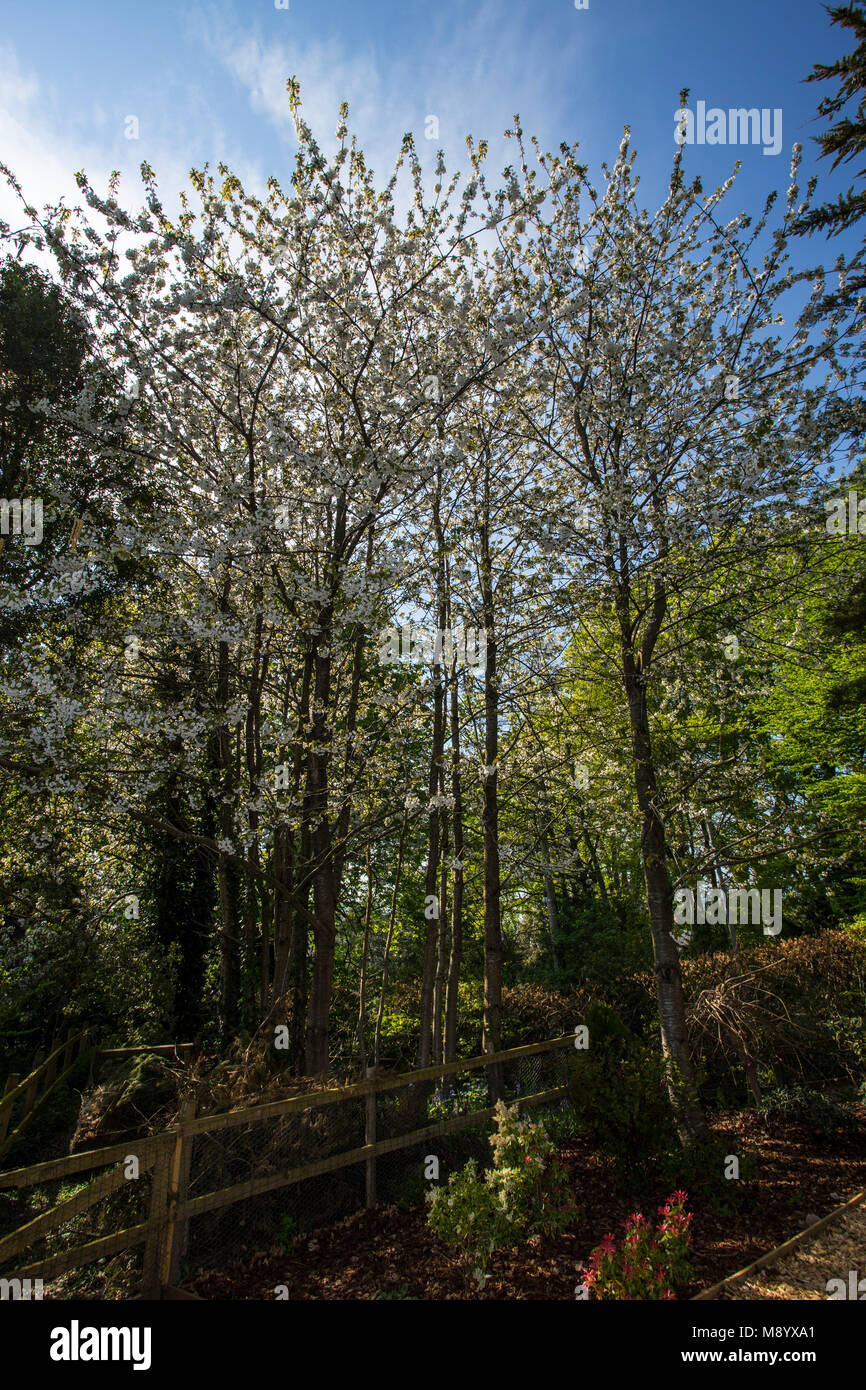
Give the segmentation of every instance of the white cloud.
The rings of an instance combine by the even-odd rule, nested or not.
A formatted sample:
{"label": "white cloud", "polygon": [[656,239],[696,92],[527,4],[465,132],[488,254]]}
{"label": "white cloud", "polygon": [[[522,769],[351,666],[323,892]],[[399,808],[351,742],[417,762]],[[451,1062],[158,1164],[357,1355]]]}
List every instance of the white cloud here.
{"label": "white cloud", "polygon": [[[211,10],[198,10],[195,21],[204,47],[247,93],[251,110],[262,115],[294,148],[294,138],[285,81],[292,75],[300,81],[303,117],[322,146],[331,149],[341,100],[350,102],[350,124],[380,185],[391,175],[403,134],[411,129],[422,162],[432,165],[438,147],[444,148],[450,169],[468,170],[465,135],[489,141],[488,179],[516,157],[513,143],[504,141],[502,132],[519,110],[524,131],[558,147],[562,137],[569,92],[552,93],[546,68],[549,63],[549,38],[519,15],[504,20],[501,6],[489,0],[468,14],[459,28],[448,27],[430,10],[419,19],[416,48],[398,54],[371,41],[362,48],[353,48],[341,37],[304,38],[287,29],[282,11],[276,16],[281,28],[255,31]],[[579,32],[571,44],[575,80],[587,78],[580,65]],[[439,119],[439,138],[425,139],[425,119],[431,114]]]}
{"label": "white cloud", "polygon": [[[144,159],[154,168],[165,206],[171,212],[179,211],[178,192],[188,186],[189,169],[199,161],[199,151],[206,149],[205,158],[235,160],[241,174],[255,184],[264,184],[263,174],[256,160],[247,159],[237,148],[235,138],[229,137],[194,83],[187,88],[188,110],[182,110],[154,85],[150,88],[151,108],[135,113],[135,98],[111,110],[95,99],[86,110],[77,108],[31,70],[25,70],[12,43],[0,42],[0,156],[17,180],[26,201],[41,211],[46,204],[57,204],[61,199],[70,207],[80,206],[83,198],[73,175],[83,168],[95,189],[104,193],[111,171],[121,171],[120,200],[129,210],[138,210],[144,201],[139,166]],[[0,218],[14,230],[28,222],[22,203],[4,178],[0,178]],[[139,114],[141,138],[137,140],[124,137],[127,114]],[[31,251],[27,256],[48,267],[52,258]]]}
{"label": "white cloud", "polygon": [[[166,208],[176,212],[178,190],[187,187],[190,166],[224,161],[250,189],[263,194],[267,175],[274,172],[283,180],[296,144],[285,85],[291,74],[300,79],[303,116],[323,146],[332,148],[340,101],[350,102],[350,129],[356,133],[380,187],[389,179],[405,132],[411,129],[423,167],[431,171],[441,145],[451,170],[469,171],[465,136],[488,140],[487,179],[495,190],[503,164],[516,163],[516,148],[501,135],[518,110],[525,130],[553,149],[570,134],[565,119],[572,92],[549,82],[549,34],[527,14],[507,10],[496,0],[486,0],[464,12],[459,25],[424,6],[414,29],[414,42],[399,50],[386,35],[355,46],[340,33],[308,35],[291,24],[290,12],[277,11],[254,22],[208,7],[188,16],[187,37],[195,57],[179,82],[159,74],[118,103],[104,81],[87,104],[72,99],[65,88],[22,64],[12,43],[0,42],[0,151],[32,204],[82,202],[73,174],[82,167],[101,193],[113,168],[122,171],[120,201],[132,211],[142,204],[139,165],[144,158],[154,168]],[[585,85],[578,24],[558,67]],[[27,220],[6,181],[0,182],[0,217],[14,228]],[[140,118],[141,140],[124,139],[124,119],[132,113]],[[425,139],[425,120],[432,114],[439,120],[438,139]],[[248,111],[238,111],[237,87],[245,93]],[[257,136],[257,118],[266,124],[266,140]]]}

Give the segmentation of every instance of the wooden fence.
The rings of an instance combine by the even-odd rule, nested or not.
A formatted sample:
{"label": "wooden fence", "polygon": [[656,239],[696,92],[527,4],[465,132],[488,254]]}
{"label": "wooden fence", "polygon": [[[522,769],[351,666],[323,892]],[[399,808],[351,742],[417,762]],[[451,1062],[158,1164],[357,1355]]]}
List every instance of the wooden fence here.
{"label": "wooden fence", "polygon": [[[0,1104],[0,1159],[16,1143],[53,1090],[66,1078],[77,1064],[87,1045],[86,1029],[75,1035],[69,1029],[65,1040],[46,1057],[41,1050],[36,1054],[32,1071],[22,1079],[18,1073],[8,1076]],[[13,1110],[17,1110],[15,1128],[9,1131]]]}
{"label": "wooden fence", "polygon": [[[190,1218],[356,1164],[365,1163],[367,1204],[375,1204],[377,1157],[490,1120],[494,1106],[455,1116],[393,1138],[375,1139],[375,1095],[480,1068],[497,1068],[518,1059],[553,1052],[574,1044],[574,1033],[553,1040],[391,1076],[374,1076],[353,1085],[319,1091],[216,1115],[195,1118],[193,1099],[187,1102],[176,1125],[162,1134],[0,1174],[0,1190],[21,1189],[99,1169],[108,1170],[85,1188],[0,1239],[0,1266],[126,1183],[125,1161],[134,1153],[139,1172],[152,1171],[148,1218],[139,1224],[14,1270],[15,1277],[47,1279],[143,1244],[144,1250],[140,1297],[148,1299],[172,1298],[186,1244]],[[361,1146],[283,1171],[215,1190],[190,1199],[187,1192],[193,1143],[196,1136],[304,1111],[312,1111],[350,1099],[365,1099],[364,1141]],[[567,1087],[560,1086],[516,1099],[521,1107],[542,1105],[565,1097]]]}

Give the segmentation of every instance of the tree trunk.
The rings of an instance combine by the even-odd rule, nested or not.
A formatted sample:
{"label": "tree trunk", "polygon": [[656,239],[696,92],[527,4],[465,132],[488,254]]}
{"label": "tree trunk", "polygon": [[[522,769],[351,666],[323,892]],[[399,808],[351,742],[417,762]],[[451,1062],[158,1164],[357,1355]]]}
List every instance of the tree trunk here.
{"label": "tree trunk", "polygon": [[556,940],[558,933],[558,917],[554,884],[550,866],[549,843],[546,831],[542,838],[543,851],[545,856],[544,887],[555,979],[559,981],[559,965],[556,947]]}
{"label": "tree trunk", "polygon": [[[498,712],[497,643],[494,622],[494,601],[489,532],[489,472],[485,477],[484,518],[480,526],[482,599],[486,641],[486,662],[484,676],[485,760],[482,820],[484,856],[484,985],[483,1052],[498,1052],[501,1046],[502,955],[498,813]],[[498,1065],[488,1070],[492,1100],[498,1100],[502,1093],[501,1069]]]}
{"label": "tree trunk", "polygon": [[366,867],[367,887],[362,955],[359,990],[359,1006],[357,1030],[361,1076],[366,1072],[366,1046],[365,1039],[367,974],[373,898],[373,890],[370,848],[368,844],[366,851]]}
{"label": "tree trunk", "polygon": [[[431,804],[428,826],[428,856],[425,877],[425,928],[420,1006],[418,1062],[419,1069],[430,1065],[432,1052],[433,1017],[437,947],[442,908],[438,893],[440,822],[440,812],[437,806]],[[430,803],[441,794],[445,717],[445,674],[439,646],[440,659],[433,667],[435,681],[432,742],[428,782]],[[437,623],[440,631],[444,628],[447,618],[444,541],[439,510],[441,486],[441,467],[437,472],[437,484],[433,499],[433,519],[437,548]],[[438,909],[435,917],[427,919],[426,910],[430,897],[436,897]]]}
{"label": "tree trunk", "polygon": [[[712,872],[714,886],[721,889],[725,894],[727,905],[727,886],[721,866],[720,856],[716,843],[711,821],[707,817],[703,822],[703,830],[706,847],[710,850],[713,857]],[[739,946],[735,922],[731,921],[730,913],[726,905],[726,918],[733,957],[739,955]]]}
{"label": "tree trunk", "polygon": [[625,684],[630,719],[636,795],[642,818],[641,846],[654,951],[654,965],[663,1052],[669,1067],[669,1090],[677,1119],[678,1132],[683,1143],[709,1138],[709,1131],[698,1099],[693,1068],[687,1041],[684,998],[678,954],[672,935],[673,921],[673,892],[667,866],[665,823],[660,809],[647,714],[645,672],[637,669],[630,647],[624,650]]}
{"label": "tree trunk", "polygon": [[404,813],[399,842],[397,870],[395,876],[383,962],[381,986],[374,1037],[374,1067],[379,1067],[381,1033],[383,1018],[389,959],[395,925],[398,896],[402,869],[406,832],[408,823],[408,813]]}
{"label": "tree trunk", "polygon": [[313,863],[313,890],[314,910],[318,923],[314,930],[315,955],[307,1018],[305,1071],[308,1076],[320,1076],[327,1072],[329,1061],[328,1041],[336,933],[337,888],[328,805],[328,770],[330,735],[327,719],[330,708],[331,662],[330,651],[332,612],[329,607],[319,618],[320,633],[316,640],[315,662],[315,689],[305,802],[309,814]]}
{"label": "tree trunk", "polygon": [[459,983],[463,938],[463,902],[464,880],[463,861],[464,845],[462,809],[462,780],[460,766],[460,739],[458,681],[455,664],[452,668],[451,706],[451,780],[453,801],[452,822],[455,867],[453,871],[451,905],[451,938],[446,995],[444,1057],[446,1062],[456,1060]]}
{"label": "tree trunk", "polygon": [[[221,926],[221,969],[220,1018],[223,1041],[227,1042],[236,1036],[239,1023],[240,998],[239,901],[240,879],[237,858],[222,851],[219,858],[219,891]],[[233,812],[234,762],[229,727],[223,723],[217,730],[212,744],[211,759],[218,769],[220,786],[219,819],[221,838],[234,842]],[[229,652],[227,642],[221,641],[218,645],[217,704],[220,711],[225,709],[229,693]],[[228,610],[229,578],[224,583],[220,608],[224,614]]]}
{"label": "tree trunk", "polygon": [[445,808],[441,812],[442,820],[441,849],[442,861],[441,865],[439,903],[440,909],[436,973],[434,988],[433,1017],[433,1043],[432,1048],[433,1062],[443,1061],[443,1009],[447,963],[447,866],[448,836]]}

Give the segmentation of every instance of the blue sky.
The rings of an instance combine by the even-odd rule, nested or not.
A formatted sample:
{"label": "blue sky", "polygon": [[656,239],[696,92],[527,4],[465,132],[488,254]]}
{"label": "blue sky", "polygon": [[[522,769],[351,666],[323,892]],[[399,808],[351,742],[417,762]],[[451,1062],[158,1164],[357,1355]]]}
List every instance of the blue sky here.
{"label": "blue sky", "polygon": [[[223,160],[250,186],[261,190],[270,173],[287,182],[296,145],[284,85],[291,73],[301,81],[304,115],[323,144],[332,138],[340,99],[350,101],[350,121],[380,179],[389,174],[404,131],[413,130],[421,157],[431,170],[441,144],[451,169],[467,169],[465,134],[490,141],[489,182],[515,156],[501,135],[519,110],[524,130],[549,150],[577,139],[596,182],[601,159],[613,163],[624,123],[630,123],[646,204],[661,202],[674,150],[674,115],[682,85],[708,106],[782,108],[782,150],[767,156],[760,145],[693,145],[686,151],[686,172],[701,174],[706,192],[726,179],[737,157],[743,170],[725,208],[726,220],[742,207],[757,215],[771,187],[785,195],[793,141],[804,144],[804,172],[819,171],[825,195],[847,186],[851,175],[817,163],[815,108],[827,87],[802,82],[816,60],[830,61],[854,45],[850,33],[832,25],[817,0],[730,0],[723,6],[674,0],[591,0],[584,11],[569,0],[293,0],[278,10],[273,0],[224,0],[208,5],[151,0],[147,4],[44,0],[37,8],[20,6],[5,16],[0,33],[0,152],[34,203],[78,198],[72,174],[83,166],[99,188],[113,167],[123,171],[122,201],[139,206],[138,166],[144,158],[153,166],[168,208],[194,165]],[[828,262],[846,242],[827,244],[818,236],[795,259]],[[10,195],[0,190],[0,216],[18,226]],[[439,139],[424,139],[429,115],[439,118]],[[139,139],[126,139],[129,115],[138,118]]]}

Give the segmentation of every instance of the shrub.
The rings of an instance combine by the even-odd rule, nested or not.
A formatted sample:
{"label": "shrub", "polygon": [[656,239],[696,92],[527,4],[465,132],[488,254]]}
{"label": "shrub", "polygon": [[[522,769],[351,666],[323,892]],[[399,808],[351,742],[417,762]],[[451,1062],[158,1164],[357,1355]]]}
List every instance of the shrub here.
{"label": "shrub", "polygon": [[594,1004],[588,1009],[586,1016],[589,1033],[589,1049],[574,1054],[569,1081],[569,1093],[580,1129],[603,1149],[612,1154],[619,1164],[632,1170],[643,1167],[657,1154],[670,1148],[675,1132],[674,1119],[667,1088],[664,1062],[659,1054],[630,1032],[606,1005]]}
{"label": "shrub", "polygon": [[642,1300],[674,1299],[674,1288],[688,1282],[692,1276],[690,1257],[692,1216],[685,1211],[687,1193],[677,1190],[659,1210],[662,1220],[655,1230],[639,1211],[624,1223],[626,1233],[619,1248],[612,1234],[608,1235],[592,1252],[584,1281],[592,1296],[597,1299]]}
{"label": "shrub", "polygon": [[427,1192],[429,1227],[446,1243],[460,1248],[467,1275],[481,1288],[495,1249],[522,1243],[532,1234],[552,1234],[567,1227],[574,1219],[574,1208],[568,1193],[567,1176],[555,1157],[555,1146],[540,1123],[519,1116],[517,1106],[509,1108],[501,1100],[495,1108],[495,1132],[490,1141],[493,1152],[493,1166],[483,1177],[479,1175],[477,1161],[471,1158],[462,1170],[450,1177],[447,1186]]}
{"label": "shrub", "polygon": [[739,1179],[725,1179],[731,1147],[731,1139],[723,1135],[714,1135],[704,1143],[693,1142],[683,1148],[678,1146],[659,1158],[659,1173],[672,1185],[687,1189],[693,1196],[708,1204],[717,1215],[732,1215],[750,1196],[749,1182],[755,1177],[757,1169],[757,1154],[739,1137],[735,1144],[736,1155],[739,1159]]}
{"label": "shrub", "polygon": [[517,1106],[509,1108],[501,1100],[496,1107],[496,1131],[490,1140],[495,1163],[487,1178],[504,1210],[512,1213],[516,1228],[529,1233],[553,1235],[567,1228],[573,1221],[574,1209],[569,1197],[567,1175],[556,1159],[556,1144],[550,1139],[541,1123],[519,1115]]}
{"label": "shrub", "polygon": [[[770,949],[764,943],[743,947],[735,959],[727,951],[682,960],[683,986],[686,994],[690,1046],[706,1077],[705,1099],[719,1090],[725,1103],[743,1098],[742,1041],[759,1064],[770,1067],[778,1086],[859,1083],[864,1071],[862,1002],[866,983],[866,942],[854,923],[846,930],[824,930],[815,936],[774,940]],[[730,1004],[729,1018],[735,1026],[720,1028],[719,1005]],[[740,1032],[739,1047],[733,1034]]]}
{"label": "shrub", "polygon": [[575,1018],[581,1016],[589,998],[581,991],[567,993],[550,989],[538,984],[523,983],[502,988],[502,1048],[506,1049],[556,1037],[573,1031]]}
{"label": "shrub", "polygon": [[450,1178],[447,1186],[427,1193],[429,1204],[428,1223],[433,1232],[448,1245],[458,1246],[467,1274],[474,1277],[479,1288],[483,1287],[486,1269],[494,1250],[517,1233],[490,1186],[479,1177],[476,1159],[470,1159],[462,1170]]}
{"label": "shrub", "polygon": [[829,1139],[842,1132],[855,1130],[858,1126],[858,1119],[850,1109],[827,1097],[820,1092],[803,1086],[791,1086],[768,1093],[762,1102],[761,1113],[767,1118],[778,1118],[808,1128],[818,1139]]}

